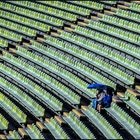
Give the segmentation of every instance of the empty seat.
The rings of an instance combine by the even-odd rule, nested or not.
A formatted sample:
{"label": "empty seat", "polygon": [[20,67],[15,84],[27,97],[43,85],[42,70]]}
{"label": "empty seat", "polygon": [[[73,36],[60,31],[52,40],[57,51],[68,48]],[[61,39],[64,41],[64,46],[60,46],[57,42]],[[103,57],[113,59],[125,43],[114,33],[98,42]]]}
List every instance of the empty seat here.
{"label": "empty seat", "polygon": [[81,139],[95,139],[95,136],[92,134],[95,132],[91,133],[91,132],[79,119],[75,116],[73,112],[71,112],[67,114],[65,112],[63,119],[64,117],[64,119],[70,126],[77,134]]}
{"label": "empty seat", "polygon": [[57,122],[54,118],[48,119],[49,118],[45,119],[45,123],[44,124],[55,138],[56,139],[69,139],[69,136],[67,134]]}
{"label": "empty seat", "polygon": [[19,123],[26,123],[27,115],[23,112],[21,111],[19,107],[18,107],[4,95],[5,94],[0,93],[0,107],[2,108],[11,116]]}

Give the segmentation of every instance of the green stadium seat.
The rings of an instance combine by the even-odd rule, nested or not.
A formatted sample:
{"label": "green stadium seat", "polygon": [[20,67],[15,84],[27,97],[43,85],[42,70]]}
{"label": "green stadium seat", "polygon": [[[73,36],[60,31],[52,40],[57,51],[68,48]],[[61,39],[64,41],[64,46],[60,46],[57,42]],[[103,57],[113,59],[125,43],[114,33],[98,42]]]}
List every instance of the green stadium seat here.
{"label": "green stadium seat", "polygon": [[101,21],[103,21],[111,24],[114,25],[125,28],[131,31],[133,31],[137,33],[140,33],[139,28],[140,30],[140,25],[136,23],[131,22],[127,20],[121,19],[117,17],[110,16],[106,15],[104,15],[102,19],[101,17]]}
{"label": "green stadium seat", "polygon": [[52,6],[62,9],[64,9],[68,11],[73,11],[71,12],[77,13],[83,15],[90,15],[90,13],[91,11],[87,9],[77,6],[71,4],[58,1],[38,1],[41,3]]}
{"label": "green stadium seat", "polygon": [[16,1],[12,1],[9,3],[12,3],[22,6],[26,7],[39,11],[50,14],[51,15],[53,15],[57,17],[60,17],[67,20],[72,21],[76,21],[77,17],[77,15],[75,14],[71,14],[71,13],[56,9],[48,6],[44,6],[40,4],[35,3],[27,1],[19,1],[21,2]]}
{"label": "green stadium seat", "polygon": [[84,1],[86,2],[80,1],[71,1],[69,2],[79,5],[87,7],[85,8],[90,8],[98,10],[102,10],[104,7],[104,5],[94,1]]}
{"label": "green stadium seat", "polygon": [[129,9],[140,12],[140,5],[136,3],[134,3],[132,2],[129,8]]}
{"label": "green stadium seat", "polygon": [[4,19],[0,19],[0,25],[1,25],[8,28],[9,29],[10,29],[21,32],[21,33],[31,36],[35,36],[37,32],[37,31],[24,26],[20,25],[16,23],[14,23],[10,21],[8,21]]}
{"label": "green stadium seat", "polygon": [[0,115],[0,130],[4,130],[8,129],[9,125],[9,123],[7,119],[1,114]]}
{"label": "green stadium seat", "polygon": [[107,111],[108,112],[122,125],[125,129],[129,131],[129,134],[130,132],[133,136],[134,137],[137,139],[139,139],[140,137],[140,125],[131,117],[117,105],[114,103],[112,103],[111,108],[105,108]]}
{"label": "green stadium seat", "polygon": [[[29,90],[31,91],[29,92],[33,92],[32,93],[36,98],[36,96],[46,103],[50,106],[56,111],[58,111],[62,110],[62,103],[56,98],[47,92],[39,86],[31,81],[31,80],[28,79],[22,75],[17,73],[18,72],[14,71],[11,69],[3,65],[3,67],[1,64],[1,71],[2,69],[4,73],[6,68],[10,72],[10,71],[16,75],[14,76],[18,75],[19,82],[21,83]],[[11,76],[10,73],[9,73],[9,76]],[[21,78],[21,82],[20,81]],[[26,85],[28,86],[25,86]]]}
{"label": "green stadium seat", "polygon": [[[0,19],[3,20],[4,23],[2,24],[8,24],[10,27],[10,22],[12,27],[12,24],[13,26],[12,22],[6,21],[10,19],[11,20],[15,22],[18,22],[20,24],[24,24],[26,27],[26,25],[31,27],[32,28],[33,27],[37,29],[38,31],[38,29],[42,31],[46,32],[50,30],[50,26],[49,26],[45,24],[31,19],[19,16],[20,15],[9,13],[11,12],[2,11],[1,9],[0,14],[1,16],[7,19],[7,20]],[[18,29],[19,26],[16,24],[14,24],[17,29]],[[22,27],[20,30],[22,31]],[[30,30],[29,34],[31,32]]]}
{"label": "green stadium seat", "polygon": [[64,119],[79,136],[81,139],[95,139],[94,135],[93,135],[87,127],[74,115],[75,114],[71,112],[69,113],[63,117]]}
{"label": "green stadium seat", "polygon": [[133,19],[132,20],[140,22],[140,15],[133,12],[120,9],[118,9],[116,13],[116,15],[123,17],[125,17],[129,19]]}
{"label": "green stadium seat", "polygon": [[35,124],[28,124],[26,128],[25,129],[27,133],[30,137],[32,139],[45,139],[43,135],[42,135],[40,131]]}
{"label": "green stadium seat", "polygon": [[122,139],[122,137],[120,135],[113,127],[103,116],[90,106],[87,108],[82,109],[82,111],[90,120],[104,135],[107,139]]}
{"label": "green stadium seat", "polygon": [[0,48],[5,48],[6,47],[7,49],[8,45],[8,41],[4,39],[0,38]]}
{"label": "green stadium seat", "polygon": [[7,98],[4,94],[0,93],[0,107],[2,108],[11,116],[19,123],[26,123],[26,121],[27,115],[20,110],[16,105]]}
{"label": "green stadium seat", "polygon": [[[22,36],[18,34],[11,31],[7,30],[3,28],[0,28],[0,33],[2,37],[7,37],[5,38],[9,39],[13,41],[20,42],[22,40]],[[1,22],[3,22],[2,20]]]}
{"label": "green stadium seat", "polygon": [[6,80],[2,78],[1,77],[0,86],[1,87],[2,87],[9,92],[12,97],[14,96],[15,100],[16,98],[19,103],[23,102],[22,103],[22,105],[26,107],[26,109],[27,109],[31,112],[37,117],[41,117],[44,116],[45,109],[43,108],[30,97],[25,93],[15,86]]}
{"label": "green stadium seat", "polygon": [[87,25],[90,27],[93,29],[94,29],[105,32],[105,33],[109,33],[110,35],[114,35],[120,38],[125,39],[125,40],[131,42],[129,43],[133,42],[137,44],[139,44],[140,40],[140,37],[136,34],[126,31],[122,30],[123,29],[117,28],[109,25],[105,25],[107,24],[101,22],[95,21],[90,20],[89,24]]}
{"label": "green stadium seat", "polygon": [[48,130],[49,130],[56,140],[57,139],[70,139],[68,135],[67,134],[57,122],[54,118],[52,118],[50,119],[46,118],[44,124]]}
{"label": "green stadium seat", "polygon": [[126,91],[125,93],[125,97],[128,99],[130,99],[125,101],[124,99],[124,102],[137,113],[140,114],[140,108],[139,110],[140,103],[139,99],[138,99],[135,97],[130,93],[128,92],[130,91]]}
{"label": "green stadium seat", "polygon": [[7,137],[7,139],[21,139],[21,138],[17,131],[15,130],[11,131],[9,131],[9,133]]}

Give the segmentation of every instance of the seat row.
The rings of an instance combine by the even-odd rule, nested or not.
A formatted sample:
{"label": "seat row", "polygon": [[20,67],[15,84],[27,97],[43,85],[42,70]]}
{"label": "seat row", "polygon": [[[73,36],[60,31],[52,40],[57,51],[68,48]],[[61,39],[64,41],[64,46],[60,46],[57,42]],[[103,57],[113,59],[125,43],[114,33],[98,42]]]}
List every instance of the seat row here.
{"label": "seat row", "polygon": [[122,27],[128,30],[133,31],[137,33],[140,33],[140,25],[136,23],[126,20],[122,19],[118,17],[117,17],[106,15],[104,13],[103,18],[99,19],[102,21],[106,22],[110,24],[115,25],[119,27]]}
{"label": "seat row", "polygon": [[[98,49],[100,45],[101,46],[100,49],[101,47],[104,48],[105,44],[104,47],[102,43],[106,44],[112,47],[117,50],[119,49],[119,50],[128,54],[131,55],[133,54],[134,57],[139,58],[140,58],[139,54],[140,50],[139,48],[134,45],[129,44],[125,42],[126,43],[120,42],[119,41],[117,45],[117,42],[111,44],[110,42],[113,42],[114,40],[109,38],[105,38],[102,34],[99,35],[101,35],[100,37],[96,37],[92,36],[95,41],[92,40],[92,41],[88,39],[87,39],[84,37],[80,37],[76,35],[70,35],[74,37],[72,38],[69,39],[73,40],[71,39],[75,40],[75,42],[77,41],[80,45],[85,47],[85,44],[89,46],[93,46],[94,47],[96,46],[96,49],[98,45]],[[96,41],[100,41],[100,43],[97,43]],[[96,45],[91,45],[94,43],[94,44],[96,43]],[[77,28],[81,28],[79,27],[81,26],[77,27]],[[106,52],[105,49],[104,51]],[[102,39],[101,37],[102,35]],[[93,47],[89,47],[91,48]]]}
{"label": "seat row", "polygon": [[117,121],[128,131],[129,131],[129,134],[130,132],[133,136],[134,137],[137,139],[139,139],[140,137],[140,125],[131,117],[123,110],[117,105],[114,103],[112,103],[111,108],[107,108],[106,110],[113,116],[114,116]]}
{"label": "seat row", "polygon": [[12,130],[14,131],[9,131],[9,134],[7,135],[7,139],[10,139],[8,140],[13,139],[21,139],[21,137],[16,130]]}
{"label": "seat row", "polygon": [[67,65],[74,69],[82,74],[83,74],[87,77],[91,77],[91,79],[95,82],[100,83],[104,83],[109,85],[115,88],[116,90],[116,84],[110,80],[104,77],[98,73],[89,68],[81,63],[59,52],[58,52],[55,50],[51,48],[45,47],[43,47],[42,51],[45,51],[45,55],[54,59],[57,61]]}
{"label": "seat row", "polygon": [[11,101],[2,93],[0,93],[0,107],[2,108],[11,116],[19,123],[26,123],[27,115],[20,110],[19,107],[18,107]]}
{"label": "seat row", "polygon": [[0,115],[0,130],[4,130],[8,129],[9,125],[9,121],[1,114]]}
{"label": "seat row", "polygon": [[78,135],[81,139],[95,139],[95,137],[87,127],[74,115],[75,114],[71,112],[69,113],[63,117],[64,119],[71,127]]}
{"label": "seat row", "polygon": [[[48,83],[48,85],[52,87],[57,91],[59,91],[59,95],[60,94],[64,97],[68,99],[69,99],[70,102],[74,104],[79,104],[80,102],[80,97],[67,87],[61,83],[50,76],[41,71],[37,70],[36,68],[32,67],[32,71],[37,74],[38,74],[39,78],[46,83]],[[35,55],[32,53],[23,48],[19,47],[18,48],[18,49],[16,53],[17,54],[26,57],[24,58],[28,58],[28,57],[32,59],[33,61],[38,58],[41,59],[41,57],[39,57],[36,55]],[[30,68],[31,70],[31,67]]]}
{"label": "seat row", "polygon": [[129,41],[130,39],[130,43],[133,42],[137,44],[138,44],[140,43],[140,39],[139,35],[135,34],[131,32],[126,31],[119,28],[113,27],[114,26],[107,25],[104,23],[97,21],[93,21],[91,19],[88,25],[90,27],[94,29],[96,29],[100,31],[102,31],[106,33],[106,32],[110,34],[110,35],[114,35],[118,37],[127,40],[125,41]]}
{"label": "seat row", "polygon": [[[48,105],[56,111],[60,110],[58,111],[62,110],[62,108],[63,104],[56,98],[54,96],[47,92],[39,86],[24,76],[20,74],[17,73],[17,72],[6,66],[4,66],[5,68],[6,69],[10,71],[8,72],[9,71],[5,71],[5,74],[8,74],[6,75],[11,74],[8,76],[14,77],[12,78],[16,77],[18,83],[18,80],[20,84],[21,84],[31,92],[33,96],[34,96],[38,99],[41,99],[44,103]],[[10,61],[12,65],[12,62],[13,61],[14,61],[16,62],[17,59],[16,58],[14,59],[13,57],[13,60],[12,59],[12,54],[11,56],[7,54],[7,56],[5,53],[4,60],[8,60],[7,61],[11,59],[12,60],[11,62],[10,60],[9,63]],[[19,61],[17,61],[17,64],[18,64]],[[13,72],[13,76],[12,74]],[[17,78],[16,76],[17,74]],[[1,69],[2,71],[2,68]],[[4,74],[4,71],[3,72]]]}
{"label": "seat row", "polygon": [[[136,50],[139,50],[139,48],[136,48],[136,46],[121,40],[117,39],[114,37],[110,37],[110,36],[105,34],[104,32],[104,34],[90,29],[85,28],[78,26],[77,25],[74,31],[75,32],[91,38],[95,40],[100,41],[102,43],[104,43],[108,45],[112,46],[117,49],[118,48],[127,48],[127,49],[129,48],[130,50],[134,50],[133,52],[135,53]],[[138,53],[137,55],[139,56]]]}
{"label": "seat row", "polygon": [[71,4],[58,1],[39,1],[39,2],[44,4],[53,6],[58,8],[68,10],[66,11],[71,11],[75,13],[77,13],[83,15],[90,15],[91,10],[85,8],[79,7],[81,6],[76,6]]}
{"label": "seat row", "polygon": [[85,36],[87,36],[95,40],[110,46],[116,49],[118,49],[130,54],[132,53],[135,54],[134,56],[136,55],[139,59],[139,53],[137,52],[140,52],[140,49],[137,47],[135,46],[137,45],[133,45],[124,41],[122,41],[118,39],[117,39],[114,37],[110,37],[109,35],[105,35],[105,33],[103,34],[99,32],[89,29],[78,26],[77,25],[74,31],[75,31],[75,32]]}
{"label": "seat row", "polygon": [[92,8],[94,11],[94,9],[97,10],[103,10],[104,6],[104,5],[94,1],[68,1],[70,2],[81,6],[85,6],[87,8]]}
{"label": "seat row", "polygon": [[122,139],[122,135],[121,137],[120,135],[108,121],[102,116],[99,112],[92,108],[91,104],[90,106],[87,106],[89,107],[84,109],[83,107],[82,111],[89,119],[103,134],[107,139]]}
{"label": "seat row", "polygon": [[[23,105],[24,106],[25,106],[28,111],[33,113],[36,117],[40,117],[44,116],[45,110],[45,109],[30,97],[24,92],[12,84],[6,80],[2,78],[1,77],[0,86],[1,86],[10,93],[11,97],[15,97],[13,98],[18,100],[17,101]],[[3,64],[2,63],[0,67],[3,67],[3,71],[4,69],[5,68]]]}
{"label": "seat row", "polygon": [[128,92],[130,91],[126,91],[125,94],[125,98],[128,100],[124,100],[125,103],[135,111],[139,114],[140,114],[140,107],[139,109],[140,104],[140,100],[133,96],[134,95]]}
{"label": "seat row", "polygon": [[[21,41],[23,36],[22,36],[18,34],[8,30],[0,27],[0,34],[1,36],[11,40],[13,41],[20,42]],[[1,23],[1,19],[0,21]]]}
{"label": "seat row", "polygon": [[129,9],[140,12],[140,5],[136,3],[132,2],[129,8]]}
{"label": "seat row", "polygon": [[[138,70],[137,71],[136,73],[139,73],[139,69],[140,65],[136,62],[128,59],[129,58],[126,58],[118,53],[117,53],[113,51],[112,51],[106,47],[101,46],[101,44],[100,44],[95,45],[97,44],[90,46],[91,49],[89,50],[93,51],[94,48],[94,51],[94,52],[98,53],[97,52],[101,54],[101,52],[104,56],[108,55],[111,59],[116,61],[120,60],[119,64],[122,63],[123,65],[126,64],[125,66],[127,69],[128,65],[130,65],[129,69],[132,69],[132,71]],[[59,47],[59,48],[62,47],[71,53],[72,52],[73,52],[77,53],[77,57],[79,52],[80,53],[81,53],[83,58],[84,54],[84,53],[88,52],[83,50],[84,49],[78,49],[80,48],[76,46],[71,44],[71,43],[66,44],[68,43],[65,41],[60,41],[57,39],[52,37],[48,37],[46,38],[47,40],[45,41],[52,40],[49,42],[54,41],[50,44],[54,44],[56,45],[60,44]],[[72,35],[67,37],[67,33],[65,36],[61,31],[62,37],[62,38],[66,38],[66,40],[69,39],[72,41],[73,41],[79,45],[80,39],[80,38],[79,38],[75,35],[76,36]],[[88,42],[85,42],[86,48],[87,47],[89,47],[86,44]],[[81,42],[82,42],[82,38],[81,37]],[[69,33],[68,35],[70,35]],[[91,47],[95,47],[93,48]],[[95,52],[95,48],[96,50]],[[87,54],[86,56],[88,56]],[[123,60],[123,64],[122,62]]]}
{"label": "seat row", "polygon": [[[114,51],[114,49],[112,50],[108,47],[107,46],[103,46],[103,45],[99,43],[95,43],[91,41],[86,41],[85,43],[86,47],[89,47],[89,50],[93,52],[99,53],[99,55],[103,55],[104,57],[108,57],[109,59],[118,63],[118,64],[122,64],[124,66],[122,67],[128,68],[134,72],[139,74],[139,70],[140,66],[139,63],[138,63],[133,60],[133,61],[129,59],[128,58],[123,56],[119,53]],[[137,48],[137,52],[139,52],[139,48]],[[79,42],[77,40],[76,41],[74,37],[75,42]],[[90,44],[93,43],[94,43],[94,45]],[[82,38],[81,41],[82,43]],[[72,38],[71,39],[72,41]]]}
{"label": "seat row", "polygon": [[[63,77],[61,78],[68,79],[66,80],[71,83],[76,87],[80,89],[78,90],[81,90],[85,93],[83,94],[88,94],[86,95],[92,98],[95,97],[97,91],[96,90],[92,90],[92,91],[87,90],[87,87],[88,83],[87,83],[82,80],[77,76],[61,67],[41,57],[34,54],[32,57],[30,54],[30,57],[28,55],[26,58],[28,58],[29,57],[29,60],[31,57],[33,61],[34,59],[34,62],[40,63],[40,66],[44,68],[49,70],[57,75]],[[44,52],[46,47],[39,43],[33,41],[31,46],[28,47],[34,50],[40,50],[41,53],[41,50],[43,50],[42,53]]]}
{"label": "seat row", "polygon": [[[81,59],[83,58],[85,59],[86,58],[91,63],[95,66],[101,68],[101,66],[104,70],[113,75],[118,79],[122,78],[121,79],[121,81],[123,81],[126,85],[130,85],[134,83],[134,77],[131,76],[119,69],[108,63],[97,57],[96,57],[90,53],[87,52],[86,54],[86,52],[79,49],[77,49],[76,52],[78,55],[78,51],[81,55]],[[72,40],[70,39],[77,36],[75,36],[69,33],[63,32],[61,32],[63,38],[66,38]],[[78,28],[80,28],[79,26]],[[85,58],[84,58],[84,57],[85,55]]]}
{"label": "seat row", "polygon": [[29,36],[36,36],[37,31],[33,29],[29,28],[25,26],[23,26],[19,24],[3,19],[0,19],[0,25],[1,25],[9,29],[11,29],[18,32],[22,33]]}
{"label": "seat row", "polygon": [[63,129],[57,122],[54,118],[49,118],[51,119],[46,118],[44,124],[49,130],[51,133],[55,138],[56,139],[70,139],[68,135]]}
{"label": "seat row", "polygon": [[[110,60],[111,59],[116,61],[115,62],[119,61],[119,63],[122,63],[123,60],[123,64],[126,64],[126,66],[124,65],[127,69],[128,65],[131,70],[132,68],[132,71],[136,71],[133,69],[136,69],[137,70],[136,73],[140,73],[138,71],[139,71],[139,67],[140,65],[136,62],[129,59],[121,55],[119,54],[121,53],[118,53],[109,49],[109,48],[101,46],[103,44],[98,43],[98,46],[96,45],[92,45],[95,49],[95,46],[96,46],[96,52],[104,54],[104,56],[108,56]],[[130,49],[130,47],[126,48],[124,48],[126,51],[126,49],[130,51],[132,50],[133,50],[133,54],[134,53],[136,52],[137,54],[140,53],[140,49],[137,47],[131,47],[131,50]],[[96,29],[98,28],[102,30],[98,25],[102,24],[102,23],[91,21],[92,22],[90,26],[89,24],[89,26]],[[103,28],[103,30],[105,30],[108,28]],[[122,46],[121,50],[123,50],[123,48]],[[114,31],[113,34],[116,34]],[[92,48],[91,46],[90,48]]]}
{"label": "seat row", "polygon": [[13,5],[11,5],[7,3],[1,3],[0,1],[0,6],[4,11],[6,10],[7,12],[7,10],[11,12],[11,13],[20,14],[21,16],[25,16],[36,20],[36,19],[42,22],[49,23],[53,25],[60,26],[62,26],[64,22],[65,21],[60,19],[44,14],[40,13],[36,11],[37,12],[24,8]]}
{"label": "seat row", "polygon": [[60,17],[67,20],[72,21],[76,21],[77,17],[77,15],[75,14],[71,14],[71,13],[60,10],[47,6],[41,5],[43,4],[38,4],[33,2],[27,1],[10,1],[10,3],[16,4],[20,6],[23,6],[27,8],[31,8],[31,9],[43,12],[49,14],[53,16],[53,15],[57,17]]}
{"label": "seat row", "polygon": [[0,48],[3,47],[1,48],[5,47],[8,47],[8,41],[4,39],[0,38]]}
{"label": "seat row", "polygon": [[[0,16],[6,18],[7,20],[6,19],[6,24],[8,22],[9,24],[8,25],[12,22],[7,21],[8,20],[10,19],[11,20],[15,22],[18,22],[20,25],[20,23],[25,25],[26,26],[27,25],[31,27],[32,28],[33,27],[42,31],[46,32],[50,30],[50,26],[49,26],[45,24],[31,19],[17,15],[18,14],[15,14],[1,10],[0,11]],[[17,26],[16,28],[18,29]],[[22,31],[21,28],[20,30]],[[5,21],[4,19],[3,21]]]}
{"label": "seat row", "polygon": [[42,135],[40,131],[35,124],[28,124],[26,128],[25,129],[28,134],[29,135],[31,139],[43,139],[44,140],[45,139],[43,135]]}
{"label": "seat row", "polygon": [[[27,73],[30,73],[33,77],[37,78],[41,81],[46,84],[51,88],[55,90],[55,91],[59,93],[59,95],[63,97],[64,98],[65,98],[73,104],[79,104],[80,102],[80,97],[68,88],[53,78],[41,71],[36,69],[35,67],[30,66],[30,71],[26,65],[24,68],[25,71],[26,69]],[[29,82],[29,83],[37,86],[34,86],[38,88],[40,87],[35,84],[36,83],[31,82],[31,81],[20,74],[20,76],[20,77],[19,78],[21,79],[23,78],[20,78],[21,77],[28,80],[27,83]],[[20,54],[23,53],[21,54],[28,53],[30,56],[30,52],[26,52],[26,50],[24,50],[21,48],[20,47],[21,52],[20,50]],[[19,75],[15,72],[16,71],[10,70],[16,74],[14,75]],[[23,61],[22,63],[19,65],[22,65]],[[52,102],[51,104],[53,105]],[[24,80],[23,81],[24,83]],[[62,111],[62,108],[61,109]]]}
{"label": "seat row", "polygon": [[122,17],[126,17],[128,19],[132,19],[132,20],[140,22],[140,15],[131,11],[123,10],[118,8],[118,9],[115,15],[121,16]]}

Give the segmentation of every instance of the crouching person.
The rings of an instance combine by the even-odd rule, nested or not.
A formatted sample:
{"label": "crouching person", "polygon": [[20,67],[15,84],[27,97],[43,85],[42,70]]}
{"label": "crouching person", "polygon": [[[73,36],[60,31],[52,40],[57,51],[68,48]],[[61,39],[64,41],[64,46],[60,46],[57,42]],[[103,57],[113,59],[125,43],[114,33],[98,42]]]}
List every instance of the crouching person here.
{"label": "crouching person", "polygon": [[112,98],[113,94],[112,96],[112,92],[107,92],[103,98],[102,97],[101,103],[100,101],[97,105],[97,109],[100,113],[103,108],[107,108],[111,106]]}
{"label": "crouching person", "polygon": [[108,91],[108,92],[105,90],[101,91],[100,91],[97,95],[95,99],[93,99],[92,103],[92,107],[100,112],[102,112],[100,111],[104,108],[110,107],[112,100],[112,95],[113,97],[112,92]]}
{"label": "crouching person", "polygon": [[102,104],[102,101],[106,94],[106,90],[100,90],[96,96],[95,100],[94,98],[92,102],[92,107],[97,110],[99,104]]}

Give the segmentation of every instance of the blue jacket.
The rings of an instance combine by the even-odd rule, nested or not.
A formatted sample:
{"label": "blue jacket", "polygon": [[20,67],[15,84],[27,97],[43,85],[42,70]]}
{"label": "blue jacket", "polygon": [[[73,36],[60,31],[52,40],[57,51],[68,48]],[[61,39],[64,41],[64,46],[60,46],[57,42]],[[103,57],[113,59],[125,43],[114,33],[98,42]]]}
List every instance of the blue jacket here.
{"label": "blue jacket", "polygon": [[106,95],[103,99],[102,101],[105,106],[105,107],[109,107],[111,104],[112,100],[112,96],[110,95]]}

